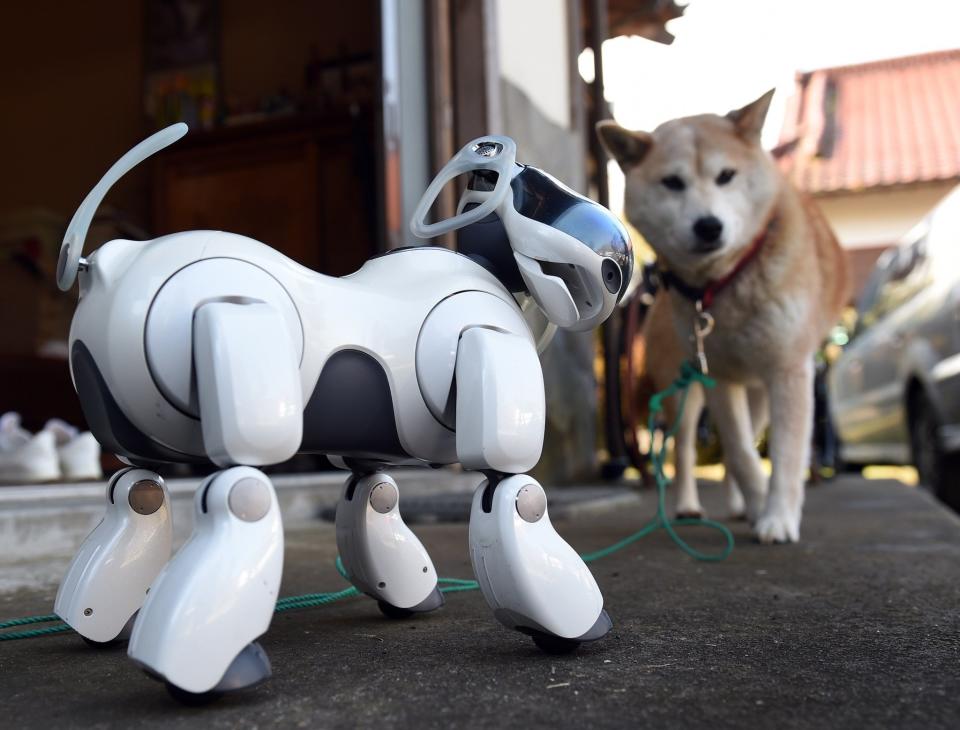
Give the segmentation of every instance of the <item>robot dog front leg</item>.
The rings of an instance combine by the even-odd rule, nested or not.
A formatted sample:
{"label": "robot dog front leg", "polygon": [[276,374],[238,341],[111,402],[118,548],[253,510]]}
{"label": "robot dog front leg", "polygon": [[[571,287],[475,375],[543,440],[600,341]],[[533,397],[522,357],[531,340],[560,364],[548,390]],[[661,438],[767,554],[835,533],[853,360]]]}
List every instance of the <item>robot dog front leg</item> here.
{"label": "robot dog front leg", "polygon": [[[156,579],[135,624],[128,651],[130,657],[152,675],[165,681],[172,694],[186,703],[201,702],[218,693],[253,686],[271,676],[270,662],[255,640],[268,629],[277,599],[283,564],[283,530],[275,491],[266,474],[250,466],[233,466],[208,477],[195,494],[195,524],[193,534]],[[203,440],[207,452],[218,465],[275,463],[291,457],[300,445],[302,433],[302,397],[295,351],[278,314],[267,304],[237,300],[205,303],[194,313],[193,348]]]}
{"label": "robot dog front leg", "polygon": [[382,612],[390,618],[403,618],[416,613],[432,611],[442,606],[445,600],[439,590],[436,570],[425,548],[403,521],[399,509],[399,492],[396,482],[383,472],[354,474],[347,481],[336,514],[336,530],[338,550],[349,579],[358,589],[376,599]]}
{"label": "robot dog front leg", "polygon": [[117,473],[111,478],[106,491],[107,509],[103,519],[83,543],[61,583],[55,601],[54,612],[91,644],[100,644],[128,636],[132,619],[143,603],[149,587],[170,557],[172,536],[169,495],[161,477],[153,471],[137,468],[128,468]]}
{"label": "robot dog front leg", "polygon": [[531,636],[538,647],[549,653],[566,653],[575,649],[580,643],[601,639],[613,626],[603,607],[603,597],[591,573],[578,554],[556,532],[549,519],[545,492],[536,480],[525,474],[506,476],[494,474],[478,488],[474,496],[469,527],[470,553],[475,574],[486,599],[498,621],[506,626]]}
{"label": "robot dog front leg", "polygon": [[553,654],[574,650],[580,643],[602,638],[613,625],[603,608],[603,599],[594,578],[578,554],[557,534],[549,519],[545,492],[536,480],[525,474],[540,458],[545,422],[545,411],[542,372],[533,344],[526,338],[489,329],[473,328],[462,334],[457,356],[457,451],[464,468],[486,471],[488,478],[474,493],[469,530],[471,560],[479,585],[496,618],[506,626],[531,636],[540,648]]}

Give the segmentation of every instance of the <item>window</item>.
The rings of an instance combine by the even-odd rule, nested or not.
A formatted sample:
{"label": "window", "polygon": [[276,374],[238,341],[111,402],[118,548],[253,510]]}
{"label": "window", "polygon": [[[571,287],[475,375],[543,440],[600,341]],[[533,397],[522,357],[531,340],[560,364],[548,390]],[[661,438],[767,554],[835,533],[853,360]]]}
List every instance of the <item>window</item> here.
{"label": "window", "polygon": [[861,332],[882,319],[888,314],[904,304],[926,287],[930,280],[930,269],[927,245],[927,233],[925,229],[917,232],[917,236],[913,240],[883,254],[878,263],[866,286],[858,308],[858,318],[857,333]]}

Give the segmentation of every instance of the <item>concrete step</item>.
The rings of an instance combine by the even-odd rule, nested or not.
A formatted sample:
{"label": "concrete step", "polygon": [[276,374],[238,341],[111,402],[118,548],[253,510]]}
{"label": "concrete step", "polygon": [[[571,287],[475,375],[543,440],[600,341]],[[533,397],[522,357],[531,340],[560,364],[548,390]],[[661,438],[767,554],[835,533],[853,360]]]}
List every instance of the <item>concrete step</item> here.
{"label": "concrete step", "polygon": [[[0,592],[53,584],[59,581],[80,544],[103,517],[105,486],[105,482],[11,486],[0,487]],[[483,475],[452,468],[437,469],[399,468],[390,471],[400,486],[403,513],[407,523],[465,522],[468,518],[473,492],[483,479]],[[285,530],[314,530],[318,536],[332,534],[336,505],[347,476],[343,471],[271,475],[279,499]],[[552,518],[558,519],[635,502],[639,498],[627,488],[593,487],[566,487],[548,489]],[[193,495],[202,481],[199,477],[166,480],[172,499],[175,549],[189,537],[193,524]]]}
{"label": "concrete step", "polygon": [[[11,486],[0,487],[0,592],[59,580],[80,544],[103,517],[105,486],[105,482]],[[312,524],[319,530],[330,530],[330,526],[315,519],[322,509],[334,509],[347,476],[343,471],[290,475],[272,475],[286,529],[294,529]],[[404,493],[420,496],[436,493],[471,493],[483,476],[447,469],[397,469],[392,472]],[[193,524],[193,496],[202,478],[179,478],[166,481],[172,500],[175,548],[190,536]]]}

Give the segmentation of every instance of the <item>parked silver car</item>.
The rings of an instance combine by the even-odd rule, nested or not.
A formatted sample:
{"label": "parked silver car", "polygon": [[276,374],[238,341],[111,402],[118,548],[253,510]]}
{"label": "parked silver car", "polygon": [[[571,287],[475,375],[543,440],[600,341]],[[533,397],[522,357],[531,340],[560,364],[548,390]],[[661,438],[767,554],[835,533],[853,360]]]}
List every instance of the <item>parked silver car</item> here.
{"label": "parked silver car", "polygon": [[859,301],[857,323],[848,346],[832,368],[829,378],[832,416],[840,439],[843,461],[853,464],[884,463],[915,464],[922,482],[931,487],[940,498],[960,508],[960,188],[955,189],[899,245],[882,253]]}

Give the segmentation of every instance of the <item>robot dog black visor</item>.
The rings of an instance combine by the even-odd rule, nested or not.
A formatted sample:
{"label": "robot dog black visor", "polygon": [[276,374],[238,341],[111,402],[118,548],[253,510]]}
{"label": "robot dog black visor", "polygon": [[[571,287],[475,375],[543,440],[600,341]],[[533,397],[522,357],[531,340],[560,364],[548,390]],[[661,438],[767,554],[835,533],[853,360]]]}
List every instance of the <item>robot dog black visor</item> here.
{"label": "robot dog black visor", "polygon": [[611,293],[616,292],[618,302],[622,297],[631,279],[633,263],[629,236],[622,224],[600,205],[577,194],[554,178],[535,168],[527,166],[511,180],[514,208],[523,216],[550,226],[578,240],[604,258],[602,266],[603,283]]}

